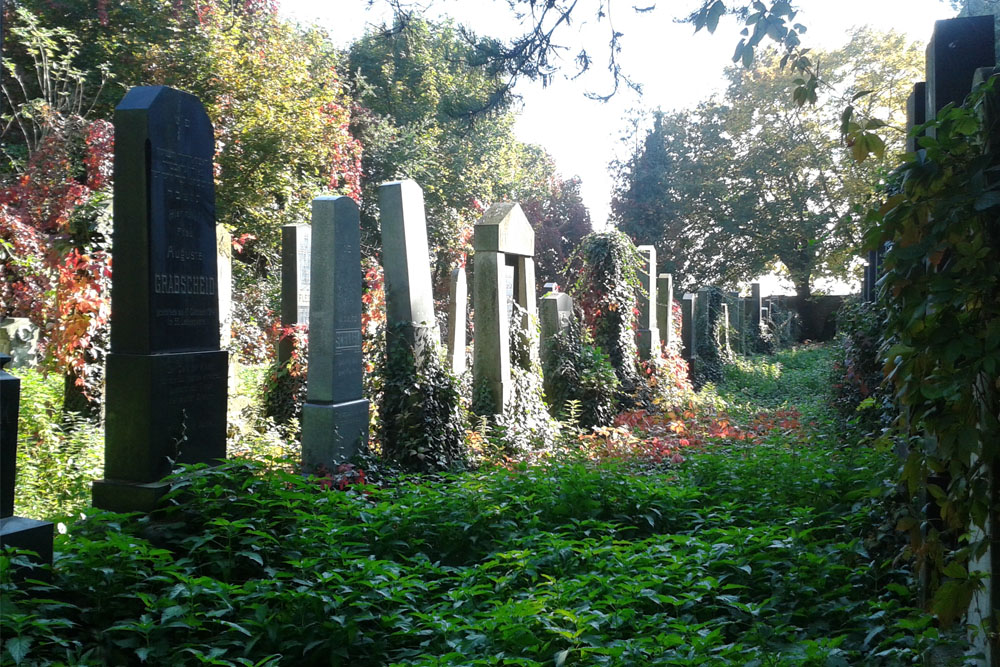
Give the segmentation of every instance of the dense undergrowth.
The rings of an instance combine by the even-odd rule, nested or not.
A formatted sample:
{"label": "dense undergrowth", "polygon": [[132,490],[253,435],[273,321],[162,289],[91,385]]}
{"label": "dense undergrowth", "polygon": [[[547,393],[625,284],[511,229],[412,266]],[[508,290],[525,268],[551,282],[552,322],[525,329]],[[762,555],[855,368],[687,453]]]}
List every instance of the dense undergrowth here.
{"label": "dense undergrowth", "polygon": [[913,665],[950,642],[912,604],[911,576],[900,559],[891,496],[896,466],[890,455],[838,441],[836,422],[825,402],[830,352],[810,348],[729,367],[724,385],[707,389],[689,410],[708,413],[713,424],[732,421],[677,457],[639,468],[620,458],[596,463],[585,455],[537,465],[511,463],[464,474],[399,478],[391,486],[354,485],[342,491],[325,482],[244,462],[187,471],[177,478],[172,505],[152,519],[93,512],[58,536],[51,583],[15,584],[3,573],[2,664],[552,665],[573,664],[656,665]]}

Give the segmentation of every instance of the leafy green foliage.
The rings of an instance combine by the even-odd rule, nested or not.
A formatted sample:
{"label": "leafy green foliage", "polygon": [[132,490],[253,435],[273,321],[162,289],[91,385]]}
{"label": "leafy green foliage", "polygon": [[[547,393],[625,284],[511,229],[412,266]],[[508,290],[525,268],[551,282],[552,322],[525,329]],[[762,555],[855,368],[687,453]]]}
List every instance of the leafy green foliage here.
{"label": "leafy green foliage", "polygon": [[[899,190],[878,210],[869,212],[873,227],[868,239],[870,248],[885,241],[893,242],[884,259],[881,293],[886,308],[884,370],[900,412],[899,425],[910,449],[903,476],[912,491],[926,490],[940,509],[941,522],[931,522],[926,535],[921,535],[915,516],[909,523],[915,549],[933,569],[932,583],[942,583],[935,597],[935,610],[946,624],[954,619],[958,599],[967,597],[977,581],[947,574],[952,564],[964,568],[969,558],[981,555],[987,547],[987,539],[971,528],[985,526],[991,511],[991,473],[1000,458],[997,390],[994,381],[1000,368],[1000,262],[995,226],[996,182],[989,172],[996,159],[992,146],[994,128],[983,122],[978,108],[984,105],[990,122],[995,122],[995,79],[971,93],[963,107],[947,106],[925,126],[931,135],[919,138],[920,150],[898,169]],[[958,535],[971,536],[967,546],[945,553]],[[937,475],[936,484],[927,483],[929,474]]]}
{"label": "leafy green foliage", "polygon": [[854,418],[862,432],[876,436],[881,429],[889,427],[895,413],[890,391],[883,386],[883,371],[884,361],[881,350],[885,312],[884,306],[877,302],[848,301],[838,311],[838,332],[841,336],[842,356],[834,365],[831,375],[836,407],[843,415]]}
{"label": "leafy green foliage", "polygon": [[466,461],[465,440],[466,417],[460,398],[457,380],[444,365],[441,348],[428,341],[418,360],[411,345],[405,340],[407,324],[395,325],[395,331],[387,332],[387,352],[378,376],[381,382],[378,398],[379,411],[378,436],[383,458],[412,471],[436,471],[460,468]]}
{"label": "leafy green foliage", "polygon": [[103,477],[104,432],[101,425],[74,413],[63,413],[63,384],[61,376],[45,378],[33,369],[15,369],[21,385],[15,496],[15,513],[20,516],[44,520],[60,519],[77,513],[89,503],[91,481]]}
{"label": "leafy green foliage", "polygon": [[588,330],[581,327],[577,318],[572,317],[567,328],[544,343],[549,347],[543,364],[544,390],[545,399],[551,407],[553,416],[561,420],[567,419],[572,409],[577,416],[572,422],[585,429],[595,426],[606,426],[611,424],[616,414],[615,398],[619,382],[606,354],[596,347]]}
{"label": "leafy green foliage", "polygon": [[591,233],[583,238],[570,260],[570,269],[577,277],[569,290],[584,313],[584,323],[589,329],[595,343],[608,357],[620,383],[619,401],[634,400],[634,394],[640,387],[640,382],[635,334],[637,295],[640,286],[638,275],[642,259],[636,248],[627,236],[617,231]]}

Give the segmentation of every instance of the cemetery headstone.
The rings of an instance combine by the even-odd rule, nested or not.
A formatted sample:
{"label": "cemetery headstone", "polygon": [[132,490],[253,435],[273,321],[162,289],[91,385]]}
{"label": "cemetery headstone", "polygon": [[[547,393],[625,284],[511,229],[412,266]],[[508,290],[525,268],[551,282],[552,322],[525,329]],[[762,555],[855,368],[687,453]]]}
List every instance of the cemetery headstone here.
{"label": "cemetery headstone", "polygon": [[[970,91],[976,69],[983,67],[992,67],[996,61],[995,50],[994,17],[990,15],[955,18],[936,21],[931,39],[927,45],[925,85],[926,100],[925,112],[928,117],[935,117],[940,110],[949,103],[960,105]],[[927,134],[934,136],[934,131],[931,127]]]}
{"label": "cemetery headstone", "polygon": [[334,465],[348,459],[368,442],[369,401],[363,397],[362,382],[363,374],[361,326],[362,273],[360,259],[360,218],[357,204],[349,196],[315,198],[312,205],[311,287],[309,325],[310,338],[308,358],[307,397],[302,410],[302,456],[305,469],[312,472],[322,466],[332,471]]}
{"label": "cemetery headstone", "polygon": [[918,139],[924,133],[916,134],[912,133],[913,128],[926,122],[926,105],[927,95],[925,82],[918,82],[914,84],[911,94],[908,97],[906,110],[907,118],[907,125],[906,152],[914,152],[919,148]]}
{"label": "cemetery headstone", "polygon": [[227,352],[220,350],[219,309],[213,158],[215,142],[212,126],[200,102],[192,95],[163,86],[132,88],[115,110],[114,207],[113,241],[115,268],[112,280],[111,348],[106,363],[105,479],[93,483],[93,505],[116,511],[150,511],[168,486],[160,480],[170,471],[171,463],[214,463],[226,457]]}
{"label": "cemetery headstone", "polygon": [[0,322],[0,354],[6,354],[12,357],[11,368],[32,368],[38,365],[38,356],[39,328],[31,322],[29,318],[3,318]]}
{"label": "cemetery headstone", "polygon": [[682,357],[689,362],[697,358],[697,328],[695,322],[697,295],[692,293],[687,293],[683,295],[681,302],[682,318]]}
{"label": "cemetery headstone", "polygon": [[656,306],[657,328],[659,332],[660,342],[669,349],[675,345],[673,329],[673,288],[672,273],[659,274],[657,279]]}
{"label": "cemetery headstone", "polygon": [[10,546],[37,552],[39,563],[51,564],[53,555],[53,523],[14,516],[17,435],[20,394],[20,380],[6,372],[4,368],[11,360],[10,355],[0,355],[0,548]]}
{"label": "cemetery headstone", "polygon": [[474,227],[474,306],[476,315],[474,324],[475,338],[473,361],[473,392],[487,392],[493,415],[501,413],[511,394],[509,334],[508,281],[513,285],[510,296],[525,312],[521,325],[521,334],[527,336],[532,360],[538,360],[538,343],[532,321],[536,316],[534,266],[534,233],[519,205],[515,203],[499,203],[490,207]]}
{"label": "cemetery headstone", "polygon": [[441,340],[435,317],[423,195],[421,187],[411,179],[381,184],[378,189],[378,194],[382,241],[382,257],[385,280],[386,317],[390,335],[401,335],[417,356],[423,355],[424,350],[436,350]]}
{"label": "cemetery headstone", "polygon": [[[293,327],[297,325],[307,325],[309,321],[311,291],[310,286],[312,228],[308,225],[300,224],[282,226],[282,270],[281,293],[281,321],[283,327]],[[278,364],[285,364],[291,357],[293,349],[293,341],[288,337],[283,337],[278,341]]]}
{"label": "cemetery headstone", "polygon": [[761,313],[763,305],[761,295],[761,287],[759,283],[751,283],[751,294],[749,303],[750,321],[750,327],[752,335],[756,338],[759,334],[761,319]]}
{"label": "cemetery headstone", "polygon": [[464,267],[458,267],[451,272],[449,290],[448,350],[450,365],[454,374],[459,377],[466,369],[466,313],[468,302],[468,293],[466,273]]}
{"label": "cemetery headstone", "polygon": [[573,300],[569,295],[556,291],[550,291],[541,298],[539,306],[539,314],[541,334],[540,352],[544,361],[548,351],[548,341],[553,337],[563,332],[569,327],[573,313]]}
{"label": "cemetery headstone", "polygon": [[645,360],[657,355],[660,343],[660,333],[657,327],[657,310],[656,250],[654,246],[648,245],[637,246],[639,253],[642,258],[642,264],[639,271],[639,278],[642,289],[638,301],[638,310],[637,345],[640,358]]}

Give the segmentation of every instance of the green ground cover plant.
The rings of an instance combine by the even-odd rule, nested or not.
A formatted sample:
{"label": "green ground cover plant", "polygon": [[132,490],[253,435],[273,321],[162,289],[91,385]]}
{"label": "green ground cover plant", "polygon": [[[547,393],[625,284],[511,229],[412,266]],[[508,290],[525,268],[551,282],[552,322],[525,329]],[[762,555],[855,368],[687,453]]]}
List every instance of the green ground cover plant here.
{"label": "green ground cover plant", "polygon": [[[638,469],[624,461],[595,463],[582,456],[535,465],[513,463],[459,474],[399,477],[389,486],[350,484],[345,491],[321,480],[246,462],[185,470],[176,477],[170,504],[151,519],[94,512],[57,537],[55,565],[50,583],[11,584],[8,558],[0,558],[2,664],[460,665],[856,665],[918,664],[927,653],[955,642],[912,605],[912,577],[898,555],[891,494],[897,464],[890,454],[835,441],[831,421],[822,419],[822,383],[815,394],[805,391],[829,369],[830,351],[809,348],[745,363],[685,413],[707,410],[714,425],[756,400],[759,408],[707,433],[677,461]],[[640,441],[652,420],[633,432]]]}

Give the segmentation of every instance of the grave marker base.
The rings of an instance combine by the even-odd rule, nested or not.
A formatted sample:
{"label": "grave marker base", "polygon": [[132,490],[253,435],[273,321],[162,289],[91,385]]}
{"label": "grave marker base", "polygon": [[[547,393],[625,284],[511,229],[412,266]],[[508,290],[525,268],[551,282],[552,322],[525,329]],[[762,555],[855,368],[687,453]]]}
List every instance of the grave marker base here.
{"label": "grave marker base", "polygon": [[325,404],[306,402],[302,409],[302,418],[303,466],[307,472],[313,472],[321,465],[330,468],[332,464],[346,461],[357,453],[361,443],[367,443],[369,422],[369,402],[366,398],[334,404]]}
{"label": "grave marker base", "polygon": [[169,491],[170,482],[159,481],[145,484],[111,479],[95,480],[92,485],[92,503],[94,507],[116,512],[124,513],[137,511],[149,513],[155,509],[161,497]]}
{"label": "grave marker base", "polygon": [[[0,548],[9,546],[36,552],[38,556],[35,562],[51,565],[53,558],[53,538],[54,532],[52,523],[16,516],[11,516],[0,519]],[[15,580],[29,578],[46,578],[41,572],[25,568],[14,573]]]}

